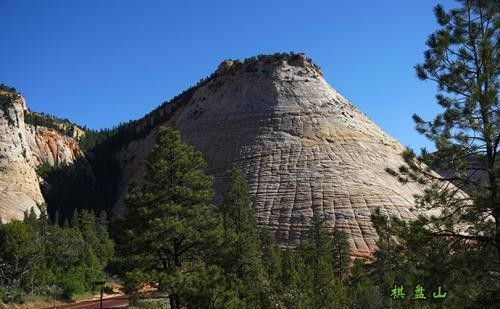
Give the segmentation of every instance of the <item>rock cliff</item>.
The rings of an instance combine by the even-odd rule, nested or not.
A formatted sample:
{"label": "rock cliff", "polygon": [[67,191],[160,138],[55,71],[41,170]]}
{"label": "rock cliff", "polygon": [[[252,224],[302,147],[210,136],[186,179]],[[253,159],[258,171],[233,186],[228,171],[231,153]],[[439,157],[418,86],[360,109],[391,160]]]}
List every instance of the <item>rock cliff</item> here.
{"label": "rock cliff", "polygon": [[46,163],[52,166],[68,166],[84,155],[77,140],[71,137],[63,135],[54,129],[38,126],[26,125],[27,139],[29,147],[32,153],[32,158],[34,162],[35,166]]}
{"label": "rock cliff", "polygon": [[40,189],[38,179],[34,167],[31,150],[28,145],[27,140],[26,127],[24,121],[24,113],[26,106],[24,99],[19,94],[4,92],[0,92],[0,204],[0,215],[4,221],[22,218],[23,211],[42,203],[43,199]]}
{"label": "rock cliff", "polygon": [[31,208],[38,209],[37,205],[43,204],[44,200],[40,188],[40,179],[35,170],[41,163],[46,163],[52,166],[63,166],[71,164],[84,155],[75,139],[64,135],[53,129],[25,123],[25,115],[29,114],[24,98],[20,94],[9,92],[0,92],[0,216],[4,222],[16,219],[22,219],[23,212]]}
{"label": "rock cliff", "polygon": [[[226,171],[235,165],[243,171],[255,200],[254,204],[260,224],[268,227],[275,235],[281,246],[296,246],[308,228],[312,214],[317,213],[325,218],[328,228],[339,227],[350,235],[350,242],[354,256],[369,256],[374,249],[377,236],[370,222],[370,216],[376,208],[381,208],[382,212],[405,219],[415,217],[413,208],[414,194],[422,192],[422,188],[414,184],[403,185],[385,171],[386,167],[397,169],[403,162],[400,155],[404,147],[385,133],[372,121],[327,84],[318,67],[303,55],[282,55],[278,57],[264,57],[244,61],[224,61],[214,75],[181,99],[161,107],[142,120],[143,125],[157,123],[160,118],[163,124],[180,130],[183,140],[201,151],[208,163],[208,172],[215,177],[216,190],[220,193],[226,182]],[[147,137],[132,142],[117,155],[122,167],[122,180],[121,197],[125,194],[129,183],[143,176],[143,163],[153,144],[153,131]],[[116,207],[117,213],[123,213],[123,205],[120,198]]]}

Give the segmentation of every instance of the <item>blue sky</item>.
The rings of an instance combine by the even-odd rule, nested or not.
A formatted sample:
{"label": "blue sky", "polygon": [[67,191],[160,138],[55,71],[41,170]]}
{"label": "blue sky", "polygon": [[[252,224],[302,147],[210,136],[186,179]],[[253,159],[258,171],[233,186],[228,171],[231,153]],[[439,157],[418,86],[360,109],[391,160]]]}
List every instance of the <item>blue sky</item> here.
{"label": "blue sky", "polygon": [[0,27],[2,34],[0,49],[0,82],[16,87],[26,97],[29,108],[49,113],[95,129],[109,127],[128,120],[138,118],[208,75],[226,58],[239,59],[259,54],[291,51],[307,53],[322,69],[326,80],[391,135],[407,146],[419,148],[430,144],[415,131],[411,116],[415,112],[429,119],[439,110],[434,100],[436,85],[431,82],[421,82],[415,76],[413,66],[422,60],[426,37],[438,28],[431,9],[439,2],[448,8],[457,4],[450,0],[313,1],[278,0],[228,1],[154,1],[150,0],[136,1],[47,0],[43,1],[0,0]]}

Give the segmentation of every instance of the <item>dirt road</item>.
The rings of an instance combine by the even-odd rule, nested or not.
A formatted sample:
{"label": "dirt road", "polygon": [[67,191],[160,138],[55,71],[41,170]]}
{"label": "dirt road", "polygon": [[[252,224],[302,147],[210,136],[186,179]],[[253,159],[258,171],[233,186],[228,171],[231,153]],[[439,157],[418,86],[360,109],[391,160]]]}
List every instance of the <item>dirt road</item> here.
{"label": "dirt road", "polygon": [[[72,304],[68,304],[56,306],[57,309],[100,309],[100,300],[94,300],[92,301],[85,301]],[[108,298],[103,300],[103,308],[119,308],[126,307],[129,302],[127,296],[120,296],[116,297]],[[44,308],[47,309],[52,309],[55,307]]]}

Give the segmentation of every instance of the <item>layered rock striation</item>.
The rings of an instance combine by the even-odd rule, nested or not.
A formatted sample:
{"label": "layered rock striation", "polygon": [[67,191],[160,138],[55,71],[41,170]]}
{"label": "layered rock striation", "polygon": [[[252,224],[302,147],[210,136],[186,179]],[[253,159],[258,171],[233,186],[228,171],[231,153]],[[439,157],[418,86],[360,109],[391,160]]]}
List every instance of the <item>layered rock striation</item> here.
{"label": "layered rock striation", "polygon": [[[164,117],[163,125],[171,126],[179,130],[184,141],[200,150],[208,163],[208,173],[214,176],[217,192],[222,192],[227,180],[227,172],[233,165],[241,169],[246,178],[252,193],[259,223],[272,231],[281,246],[296,246],[304,236],[314,213],[325,218],[328,229],[338,227],[347,232],[354,256],[369,256],[375,249],[376,234],[369,217],[378,207],[385,214],[405,219],[414,217],[414,194],[422,193],[422,188],[415,184],[401,184],[384,170],[388,167],[396,169],[404,163],[400,155],[404,147],[385,133],[372,121],[331,87],[323,78],[320,69],[303,55],[289,55],[278,57],[267,57],[243,62],[225,60],[213,76],[183,98],[181,105],[166,104],[148,117]],[[123,185],[120,192],[123,197],[130,182],[142,178],[144,160],[153,145],[153,131],[146,137],[131,143],[117,155],[122,167]],[[124,212],[121,198],[116,207],[118,213]],[[144,123],[155,121],[145,118]]]}
{"label": "layered rock striation", "polygon": [[84,158],[84,154],[77,140],[71,137],[63,135],[54,129],[40,126],[26,125],[27,141],[32,153],[32,157],[35,167],[43,163],[58,167],[71,165],[80,158]]}

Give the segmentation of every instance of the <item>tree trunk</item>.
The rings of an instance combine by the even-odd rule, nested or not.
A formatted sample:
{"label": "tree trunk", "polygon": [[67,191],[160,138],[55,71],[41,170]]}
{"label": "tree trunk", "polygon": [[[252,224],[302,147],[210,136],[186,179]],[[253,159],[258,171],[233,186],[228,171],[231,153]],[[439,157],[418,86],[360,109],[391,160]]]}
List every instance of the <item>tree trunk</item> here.
{"label": "tree trunk", "polygon": [[493,211],[493,215],[495,220],[495,236],[494,240],[497,253],[497,257],[499,264],[500,262],[500,207],[495,207]]}
{"label": "tree trunk", "polygon": [[173,309],[180,309],[180,302],[179,295],[175,293],[171,293],[173,294],[169,294],[170,308]]}

